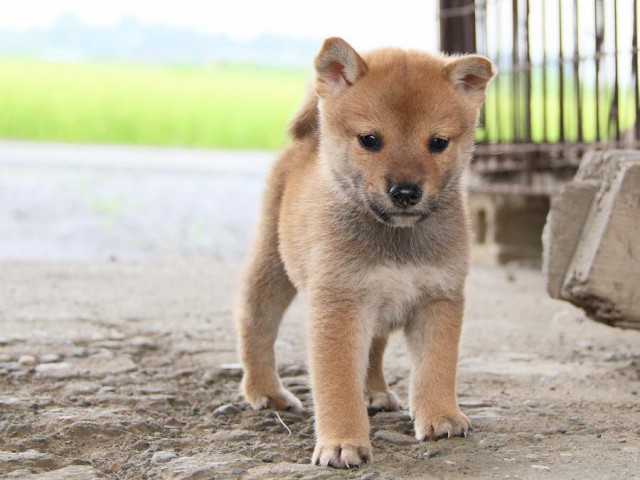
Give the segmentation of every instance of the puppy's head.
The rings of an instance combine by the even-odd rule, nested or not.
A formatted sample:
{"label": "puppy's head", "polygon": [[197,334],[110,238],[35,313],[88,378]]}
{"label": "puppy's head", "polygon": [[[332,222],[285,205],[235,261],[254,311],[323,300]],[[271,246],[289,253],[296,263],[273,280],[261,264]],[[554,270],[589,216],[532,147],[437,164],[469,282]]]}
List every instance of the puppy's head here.
{"label": "puppy's head", "polygon": [[377,50],[362,57],[341,38],[326,39],[315,60],[314,94],[307,100],[306,116],[299,117],[292,130],[302,136],[315,129],[319,129],[321,160],[336,192],[344,198],[360,205],[382,222],[391,226],[408,227],[425,218],[436,208],[443,194],[458,184],[461,175],[468,163],[472,149],[479,108],[484,100],[486,86],[495,73],[490,60],[478,55],[447,57],[394,49]]}

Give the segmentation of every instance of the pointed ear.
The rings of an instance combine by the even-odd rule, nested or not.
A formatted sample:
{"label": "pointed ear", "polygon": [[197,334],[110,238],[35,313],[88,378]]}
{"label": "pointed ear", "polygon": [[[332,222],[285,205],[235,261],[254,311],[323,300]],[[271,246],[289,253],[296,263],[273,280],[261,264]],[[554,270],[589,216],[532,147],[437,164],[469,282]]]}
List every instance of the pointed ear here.
{"label": "pointed ear", "polygon": [[316,94],[321,97],[352,85],[356,80],[366,73],[367,69],[366,63],[360,56],[347,42],[340,38],[335,37],[326,39],[321,49],[315,59],[316,80],[315,85]]}
{"label": "pointed ear", "polygon": [[489,82],[495,74],[495,69],[493,65],[486,57],[478,55],[463,55],[465,56],[453,57],[445,67],[443,71],[444,75],[454,86],[458,90],[469,96],[473,100],[479,104],[484,101],[486,88]]}

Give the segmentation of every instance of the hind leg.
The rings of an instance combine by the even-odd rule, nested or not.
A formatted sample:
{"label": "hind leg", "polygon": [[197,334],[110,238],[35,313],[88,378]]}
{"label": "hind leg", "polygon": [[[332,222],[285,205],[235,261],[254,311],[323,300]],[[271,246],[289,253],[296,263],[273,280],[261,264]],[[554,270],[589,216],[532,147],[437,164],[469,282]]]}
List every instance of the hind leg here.
{"label": "hind leg", "polygon": [[254,409],[268,408],[281,409],[301,409],[302,405],[298,399],[284,388],[277,373],[274,346],[282,316],[296,294],[296,290],[288,278],[278,251],[277,226],[277,213],[278,207],[276,196],[267,191],[257,234],[244,276],[236,313],[239,353],[243,367],[242,393]]}
{"label": "hind leg", "polygon": [[388,336],[373,338],[373,340],[369,355],[369,363],[366,381],[366,397],[368,401],[368,409],[370,414],[374,414],[380,411],[394,411],[403,409],[399,400],[394,392],[390,390],[384,377],[383,368],[383,356],[388,340]]}
{"label": "hind leg", "polygon": [[254,409],[268,408],[281,409],[302,409],[300,401],[283,387],[277,372],[274,346],[282,316],[295,294],[295,290],[286,276],[283,267],[272,259],[256,259],[249,267],[245,281],[245,287],[242,293],[236,320],[239,332],[239,350],[244,372],[242,383],[242,393]]}

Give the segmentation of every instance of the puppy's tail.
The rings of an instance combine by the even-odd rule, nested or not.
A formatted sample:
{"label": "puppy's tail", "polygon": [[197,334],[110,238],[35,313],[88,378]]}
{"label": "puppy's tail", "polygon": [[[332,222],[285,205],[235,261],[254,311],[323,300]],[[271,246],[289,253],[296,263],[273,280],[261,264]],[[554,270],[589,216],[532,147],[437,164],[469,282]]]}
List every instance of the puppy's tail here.
{"label": "puppy's tail", "polygon": [[300,141],[311,135],[317,136],[319,122],[318,103],[317,96],[312,86],[313,85],[309,85],[306,92],[302,105],[290,121],[288,132],[294,141]]}

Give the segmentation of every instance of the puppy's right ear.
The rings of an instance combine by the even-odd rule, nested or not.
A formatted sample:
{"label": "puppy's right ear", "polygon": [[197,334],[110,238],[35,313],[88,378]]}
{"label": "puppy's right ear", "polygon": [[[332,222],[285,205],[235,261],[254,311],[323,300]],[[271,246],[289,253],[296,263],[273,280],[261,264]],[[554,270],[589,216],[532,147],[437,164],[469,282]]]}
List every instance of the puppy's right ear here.
{"label": "puppy's right ear", "polygon": [[345,41],[340,38],[335,37],[326,39],[314,62],[316,73],[315,89],[318,96],[322,97],[338,91],[351,85],[359,78],[367,73],[367,65],[357,52]]}

